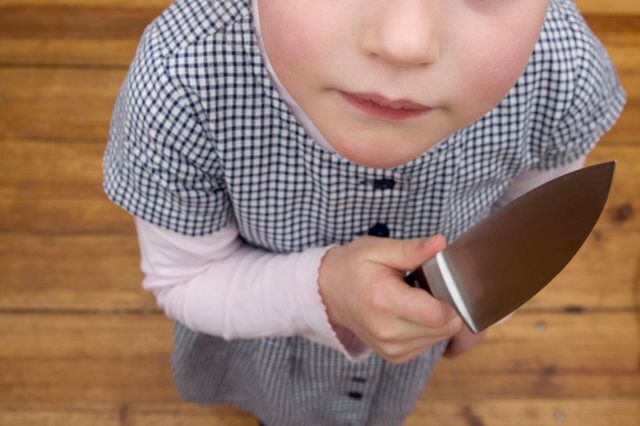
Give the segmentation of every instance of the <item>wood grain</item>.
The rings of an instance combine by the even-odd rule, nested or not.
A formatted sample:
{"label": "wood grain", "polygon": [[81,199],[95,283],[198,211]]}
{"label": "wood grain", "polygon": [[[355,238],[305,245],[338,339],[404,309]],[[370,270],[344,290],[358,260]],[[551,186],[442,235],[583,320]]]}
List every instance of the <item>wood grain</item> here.
{"label": "wood grain", "polygon": [[[104,143],[107,137],[112,108],[120,86],[127,70],[95,68],[0,68],[0,105],[4,112],[0,118],[0,139],[32,139],[92,141]],[[604,139],[609,144],[634,144],[640,131],[640,124],[637,119],[640,108],[640,74],[621,74],[621,81],[629,96],[629,102],[617,125]]]}
{"label": "wood grain", "polygon": [[[10,313],[0,315],[0,327],[4,343],[0,349],[0,384],[3,390],[2,402],[11,404],[44,403],[74,404],[83,401],[94,403],[145,403],[178,401],[171,385],[169,366],[171,322],[159,314],[118,314]],[[474,351],[463,357],[441,362],[425,393],[427,399],[455,401],[481,397],[556,398],[597,398],[602,396],[632,398],[640,393],[640,373],[638,362],[640,347],[637,337],[640,329],[635,313],[617,311],[576,314],[558,313],[521,313],[505,324],[490,329],[486,341]]]}
{"label": "wood grain", "polygon": [[[0,425],[110,426],[155,425],[257,425],[255,417],[229,406],[205,407],[179,402],[170,375],[171,323],[157,307],[153,297],[142,289],[138,249],[131,217],[107,200],[102,190],[101,162],[113,104],[144,28],[170,4],[170,0],[0,0],[0,269],[3,273],[0,283]],[[466,356],[441,362],[407,425],[481,426],[532,425],[630,426],[640,424],[640,46],[640,3],[636,0],[576,0],[590,26],[602,40],[614,62],[630,99],[621,118],[587,159],[590,164],[615,159],[618,163],[610,200],[591,237],[567,268],[507,323],[490,329],[484,343]]]}
{"label": "wood grain", "polygon": [[[0,249],[0,269],[4,271],[3,284],[0,288],[0,309],[52,310],[56,309],[75,310],[143,310],[156,309],[151,295],[142,290],[138,246],[134,236],[100,235],[10,235],[5,234]],[[539,294],[526,305],[524,309],[589,310],[612,309],[633,309],[638,306],[638,271],[629,265],[636,265],[640,256],[640,239],[637,232],[611,232],[604,234],[597,230],[599,237],[590,239],[566,269]]]}

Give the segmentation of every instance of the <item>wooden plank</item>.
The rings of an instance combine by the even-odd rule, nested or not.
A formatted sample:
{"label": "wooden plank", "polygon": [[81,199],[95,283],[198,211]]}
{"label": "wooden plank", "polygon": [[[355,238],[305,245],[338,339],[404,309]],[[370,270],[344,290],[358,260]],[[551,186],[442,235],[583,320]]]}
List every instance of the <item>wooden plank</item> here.
{"label": "wooden plank", "polygon": [[[119,37],[94,39],[86,37],[82,38],[66,38],[62,36],[22,37],[3,38],[0,31],[0,64],[8,65],[56,66],[64,65],[69,66],[83,66],[128,68],[134,56],[142,30],[135,37],[123,38]],[[597,33],[604,43],[619,73],[633,72],[638,68],[640,37],[635,33],[625,33],[614,30],[607,32],[602,30]]]}
{"label": "wooden plank", "polygon": [[102,39],[98,40],[86,39],[40,38],[29,37],[7,39],[0,37],[0,65],[25,66],[71,66],[116,67],[124,69],[128,69],[133,58],[138,44],[138,37],[130,39]]}
{"label": "wooden plank", "polygon": [[[148,298],[138,295],[141,276],[138,270],[138,254],[131,217],[109,202],[102,193],[100,165],[101,146],[93,144],[68,144],[23,141],[3,144],[4,155],[0,160],[0,230],[20,233],[4,237],[2,263],[6,272],[2,289],[2,306],[16,306],[27,309],[60,307],[69,308],[112,309],[117,307],[150,309],[154,306]],[[547,290],[534,299],[529,306],[562,307],[570,301],[589,307],[626,306],[633,300],[633,286],[637,284],[637,267],[639,256],[637,180],[640,175],[637,148],[601,146],[590,156],[590,163],[620,157],[620,162],[611,201],[594,234],[577,257]],[[98,255],[100,262],[92,261]],[[609,232],[610,228],[621,231]]]}
{"label": "wooden plank", "polygon": [[[0,68],[0,104],[4,112],[0,117],[0,139],[39,139],[106,140],[113,106],[119,88],[125,76],[126,70],[98,69],[76,69]],[[621,76],[622,82],[630,97],[629,103],[615,129],[606,136],[606,140],[612,143],[632,144],[636,142],[640,133],[640,122],[636,119],[640,105],[640,74],[625,74]]]}
{"label": "wooden plank", "polygon": [[119,87],[125,75],[125,70],[66,69],[62,68],[41,69],[25,68],[12,69],[0,68],[0,107],[4,111],[0,118],[0,139],[18,138],[23,139],[56,139],[91,140],[106,141],[111,114]]}
{"label": "wooden plank", "polygon": [[176,0],[0,0],[0,7],[40,7],[44,6],[73,7],[87,7],[91,6],[100,7],[114,7],[128,9],[137,9],[147,7],[152,7],[158,9],[162,9],[168,6]]}
{"label": "wooden plank", "polygon": [[[49,37],[25,37],[6,39],[0,38],[0,64],[18,66],[61,66],[106,67],[128,69],[134,56],[138,43],[138,37],[127,39],[72,39]],[[616,67],[617,71],[621,74],[635,72],[640,64],[640,46],[635,42],[639,37],[635,32],[625,38],[623,34],[615,32],[609,33],[602,32],[598,34],[604,43]]]}
{"label": "wooden plank", "polygon": [[[609,144],[621,144],[633,145],[638,143],[638,136],[640,133],[640,121],[636,118],[640,116],[640,102],[634,98],[630,98],[627,103],[624,110],[615,126],[602,138],[602,142],[605,142]],[[628,87],[624,86],[628,94],[631,94]]]}
{"label": "wooden plank", "polygon": [[[6,140],[0,142],[3,154],[0,158],[0,232],[51,233],[54,229],[57,235],[96,233],[114,233],[130,235],[132,230],[132,218],[109,201],[102,188],[102,158],[105,143],[88,143],[34,140]],[[605,141],[598,146],[588,159],[590,164],[617,159],[618,163],[613,189],[604,214],[598,225],[601,230],[624,228],[628,231],[640,230],[640,196],[640,184],[640,145],[620,146]]]}
{"label": "wooden plank", "polygon": [[[601,398],[557,400],[553,399],[533,399],[524,400],[504,398],[484,399],[456,402],[427,400],[420,403],[406,421],[405,426],[487,426],[536,426],[554,424],[582,426],[587,424],[591,426],[636,426],[639,417],[637,400],[626,398]],[[230,406],[201,407],[190,404],[167,403],[163,404],[127,404],[119,408],[99,405],[75,406],[50,406],[38,404],[0,407],[0,425],[10,425],[33,426],[45,424],[49,426],[109,426],[114,425],[141,426],[176,426],[180,425],[199,426],[257,426],[257,420],[252,416]]]}
{"label": "wooden plank", "polygon": [[[161,10],[171,4],[173,0],[0,0],[0,8],[21,7],[26,8],[30,8],[46,6],[69,7],[111,7],[129,9],[138,9],[146,7],[151,7],[155,9]],[[576,3],[582,12],[586,14],[598,14],[607,15],[611,14],[620,15],[636,15],[640,14],[640,5],[634,0],[576,0]]]}
{"label": "wooden plank", "polygon": [[20,315],[0,314],[0,326],[2,341],[0,348],[0,401],[7,404],[21,404],[42,403],[67,405],[104,403],[123,404],[130,402],[178,401],[171,379],[169,362],[171,335],[171,325],[169,320],[159,315],[64,315],[46,314]]}
{"label": "wooden plank", "polygon": [[588,14],[605,14],[628,15],[636,15],[640,14],[640,4],[635,0],[612,0],[608,1],[604,0],[576,0],[576,3],[582,12]]}
{"label": "wooden plank", "polygon": [[[576,314],[549,312],[518,312],[507,322],[490,328],[485,341],[466,357],[462,357],[445,362],[437,375],[458,375],[465,373],[489,376],[493,374],[504,374],[539,373],[549,379],[566,374],[578,375],[583,374],[638,375],[640,371],[638,360],[640,353],[640,324],[637,320],[640,311],[636,309],[614,310]],[[638,382],[634,392],[640,392],[640,382]]]}
{"label": "wooden plank", "polygon": [[598,228],[567,266],[547,286],[521,309],[580,309],[633,308],[638,302],[636,294],[640,276],[640,232],[624,233],[600,231]]}
{"label": "wooden plank", "polygon": [[40,426],[44,424],[48,426],[146,426],[172,426],[183,425],[196,426],[200,425],[207,426],[257,426],[258,422],[253,416],[238,409],[227,405],[222,405],[214,407],[204,407],[191,404],[174,403],[152,404],[124,404],[120,406],[105,404],[60,405],[42,404],[0,404],[0,425]]}
{"label": "wooden plank", "polygon": [[[100,144],[66,143],[40,141],[8,141],[0,144],[4,153],[0,158],[0,231],[4,232],[0,246],[0,267],[4,271],[3,284],[0,288],[0,306],[5,308],[32,309],[155,309],[155,303],[149,295],[140,289],[139,254],[131,217],[106,199],[102,192],[100,158],[103,148]],[[526,308],[563,308],[570,304],[590,309],[634,306],[634,289],[637,285],[640,256],[640,228],[638,190],[640,167],[638,147],[621,147],[601,144],[590,157],[590,164],[618,157],[619,165],[611,199],[595,231],[578,255],[551,285],[529,303]]]}
{"label": "wooden plank", "polygon": [[102,156],[105,148],[104,143],[95,143],[28,141],[0,141],[4,153],[0,160],[0,232],[22,232],[68,234],[104,233],[131,235],[133,231],[132,217],[109,201],[102,188]]}
{"label": "wooden plank", "polygon": [[[164,8],[170,4],[173,0],[0,0],[0,7],[15,6],[38,6],[42,5],[71,6],[91,5],[102,6],[116,6],[126,8],[137,8],[151,5],[158,8]],[[640,14],[640,5],[634,0],[575,0],[582,12],[595,13]]]}
{"label": "wooden plank", "polygon": [[[139,269],[139,254],[137,242],[132,232],[130,236],[122,235],[2,235],[0,247],[0,269],[4,273],[0,290],[0,309],[47,310],[155,310],[156,305],[152,295],[141,288],[142,275]],[[580,252],[549,286],[525,305],[524,309],[564,309],[568,307],[595,310],[611,308],[626,309],[637,306],[637,287],[639,283],[640,233],[621,231],[598,232],[599,238],[590,238]]]}
{"label": "wooden plank", "polygon": [[[33,37],[7,38],[0,37],[0,65],[40,67],[44,66],[95,67],[106,67],[127,69],[130,65],[138,45],[138,37],[125,39],[116,38],[98,39],[84,38],[78,39],[58,38],[49,36],[40,38]],[[640,61],[640,37],[635,33],[610,32],[600,31],[599,34],[620,74],[636,72]]]}
{"label": "wooden plank", "polygon": [[[128,2],[103,0],[98,2],[70,0],[57,1],[35,0],[25,2],[16,1],[0,1],[0,64],[25,64],[40,65],[53,64],[107,66],[127,67],[134,53],[137,42],[145,26],[169,4],[169,0],[156,0],[148,2]],[[610,49],[616,46],[611,40],[621,34],[627,34],[635,47],[627,50],[626,55],[611,54],[616,62],[628,60],[637,50],[639,41],[637,7],[626,3],[591,1],[587,0],[582,8],[590,25]]]}
{"label": "wooden plank", "polygon": [[565,426],[636,426],[640,418],[640,406],[637,399],[615,399],[605,397],[601,398],[556,400],[552,399],[542,399],[524,400],[503,398],[499,399],[461,401],[456,403],[429,401],[419,405],[406,422],[405,426],[485,426],[536,426],[557,424]]}
{"label": "wooden plank", "polygon": [[26,426],[40,426],[44,425],[51,426],[85,426],[89,425],[94,426],[122,426],[120,411],[116,408],[112,407],[96,406],[83,406],[63,407],[55,405],[48,406],[36,405],[27,405],[17,406],[0,403],[0,426],[11,426],[15,425]]}
{"label": "wooden plank", "polygon": [[224,405],[208,408],[187,404],[178,405],[174,404],[170,404],[164,406],[145,404],[136,404],[131,406],[128,417],[130,426],[177,426],[181,425],[198,426],[208,426],[212,425],[229,426],[258,426],[259,422],[255,417],[236,408]]}
{"label": "wooden plank", "polygon": [[[124,39],[121,34],[115,34],[109,38],[104,37],[95,39],[86,34],[81,38],[69,38],[67,34],[57,35],[43,35],[37,38],[33,35],[17,37],[3,36],[0,30],[0,64],[9,65],[22,65],[45,66],[56,65],[110,67],[128,68],[135,53],[144,26],[142,22],[137,29],[128,31],[136,34]],[[606,31],[595,29],[605,45],[617,68],[620,73],[631,72],[638,63],[638,46],[640,42],[637,33],[624,33],[618,30]],[[596,25],[606,25],[600,21]]]}
{"label": "wooden plank", "polygon": [[[170,322],[158,311],[152,297],[141,289],[137,247],[130,217],[106,201],[100,187],[100,159],[115,95],[144,26],[171,1],[167,0],[0,0],[0,64],[14,64],[12,69],[0,69],[0,149],[0,268],[4,273],[0,293],[0,395],[0,424],[120,425],[256,425],[254,417],[229,407],[204,408],[178,402],[169,374]],[[417,408],[408,421],[408,425],[539,425],[543,424],[634,425],[640,423],[640,401],[638,295],[640,272],[638,244],[638,122],[640,103],[639,3],[635,0],[578,0],[589,22],[608,48],[631,99],[623,117],[589,159],[591,163],[618,157],[620,162],[612,197],[593,237],[565,271],[506,325],[492,328],[485,343],[465,357],[441,363]],[[19,64],[118,67],[123,69],[33,69]],[[560,313],[568,302],[587,311],[572,314]]]}
{"label": "wooden plank", "polygon": [[[613,397],[640,398],[640,368],[637,363],[640,352],[638,310],[630,311],[593,313],[572,315],[568,314],[522,312],[517,314],[506,324],[491,327],[484,342],[469,353],[459,358],[441,362],[428,386],[423,400],[433,400],[464,401],[476,398],[498,398],[507,396],[515,398],[582,398],[602,396]],[[621,338],[627,341],[621,344]]]}
{"label": "wooden plank", "polygon": [[586,166],[614,160],[617,163],[613,182],[608,201],[604,211],[598,223],[598,228],[602,229],[615,228],[639,229],[640,219],[638,213],[640,209],[640,145],[636,144],[634,148],[629,149],[611,142],[605,137],[587,157]]}
{"label": "wooden plank", "polygon": [[[169,5],[173,1],[169,0],[0,0],[0,7],[17,6],[39,6],[43,5],[72,6],[92,5],[99,6],[114,6],[133,9],[148,6],[152,6],[161,9]],[[612,13],[626,15],[640,14],[640,6],[636,0],[576,0],[577,4],[582,11],[586,13],[596,13],[603,14]]]}
{"label": "wooden plank", "polygon": [[51,36],[61,38],[118,39],[130,39],[140,37],[145,26],[153,19],[161,13],[162,9],[152,5],[117,4],[113,1],[101,5],[96,3],[74,4],[56,4],[50,1],[36,6],[26,5],[0,5],[0,37],[10,39],[28,37],[37,37],[43,39]]}
{"label": "wooden plank", "polygon": [[640,19],[640,15],[601,14],[585,14],[584,16],[587,23],[590,28],[604,44],[608,50],[613,47],[637,47],[640,42],[640,33],[638,23]]}
{"label": "wooden plank", "polygon": [[46,64],[128,66],[144,28],[170,4],[170,0],[131,1],[121,0],[16,0],[12,1],[2,0],[0,4],[0,64],[28,64],[41,65]]}
{"label": "wooden plank", "polygon": [[0,247],[0,270],[4,271],[0,290],[0,309],[45,310],[99,310],[103,311],[124,310],[157,310],[156,304],[152,295],[141,288],[142,275],[139,269],[139,251],[136,239],[132,236],[86,235],[67,237],[50,235],[37,237],[19,236],[2,236]]}
{"label": "wooden plank", "polygon": [[[170,321],[158,315],[30,315],[2,314],[0,318],[0,361],[0,401],[7,404],[49,403],[54,404],[106,403],[119,404],[178,402],[169,372],[169,356],[171,328]],[[426,400],[443,400],[459,402],[475,398],[627,398],[640,398],[640,377],[638,359],[640,352],[638,313],[625,311],[574,315],[552,313],[518,314],[507,325],[491,328],[486,341],[466,356],[441,362],[425,394]]]}

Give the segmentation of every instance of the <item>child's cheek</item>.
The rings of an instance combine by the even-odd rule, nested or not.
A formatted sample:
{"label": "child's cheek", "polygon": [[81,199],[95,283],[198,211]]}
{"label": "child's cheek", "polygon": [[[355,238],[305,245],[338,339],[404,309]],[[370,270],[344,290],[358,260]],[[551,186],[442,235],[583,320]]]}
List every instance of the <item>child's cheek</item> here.
{"label": "child's cheek", "polygon": [[[297,20],[284,18],[275,23],[276,27],[270,25],[263,29],[263,37],[268,56],[277,74],[286,86],[293,80],[295,81],[299,76],[312,72],[314,67],[313,63],[313,59],[321,56],[313,29],[306,26],[304,20]],[[281,28],[286,28],[286,31],[282,31]]]}
{"label": "child's cheek", "polygon": [[502,52],[494,52],[491,56],[482,58],[476,66],[478,83],[482,87],[490,93],[494,93],[501,98],[516,81],[526,64],[518,55],[505,55],[503,50]]}
{"label": "child's cheek", "polygon": [[491,44],[485,44],[475,51],[481,53],[467,57],[470,61],[465,67],[468,71],[467,80],[481,102],[492,106],[502,99],[519,78],[527,64],[533,47],[529,40],[519,40],[508,42],[501,40],[496,40]]}
{"label": "child's cheek", "polygon": [[308,54],[311,49],[310,38],[304,31],[299,31],[299,29],[294,27],[295,23],[290,24],[292,25],[288,25],[288,31],[284,32],[280,31],[275,32],[273,36],[275,51],[269,53],[279,57],[285,57],[292,56],[295,58]]}

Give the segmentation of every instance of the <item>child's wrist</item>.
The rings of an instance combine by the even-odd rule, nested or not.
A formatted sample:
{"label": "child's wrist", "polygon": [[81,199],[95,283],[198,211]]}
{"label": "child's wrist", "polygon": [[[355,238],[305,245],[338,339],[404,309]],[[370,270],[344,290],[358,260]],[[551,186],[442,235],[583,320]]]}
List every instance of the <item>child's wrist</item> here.
{"label": "child's wrist", "polygon": [[337,281],[333,272],[335,270],[334,266],[336,262],[336,257],[339,256],[340,246],[333,246],[328,249],[323,256],[320,263],[318,277],[318,290],[323,304],[324,304],[329,322],[334,329],[336,329],[344,327],[342,321],[339,320],[339,316],[332,302],[333,288],[333,284]]}

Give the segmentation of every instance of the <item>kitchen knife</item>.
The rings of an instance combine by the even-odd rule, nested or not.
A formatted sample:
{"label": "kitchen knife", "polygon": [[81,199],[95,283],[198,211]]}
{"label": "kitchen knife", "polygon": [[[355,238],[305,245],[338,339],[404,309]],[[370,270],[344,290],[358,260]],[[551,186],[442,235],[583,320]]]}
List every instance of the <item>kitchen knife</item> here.
{"label": "kitchen knife", "polygon": [[584,168],[559,177],[532,190],[498,210],[468,230],[444,250],[405,277],[407,284],[425,289],[435,297],[447,302],[454,307],[472,332],[479,332],[515,310],[545,287],[571,260],[589,235],[604,207],[609,193],[616,163],[612,161]]}

